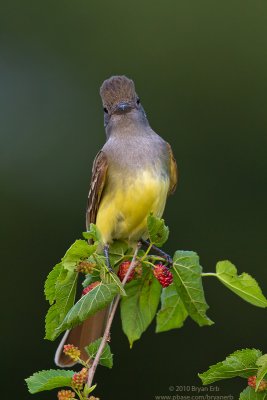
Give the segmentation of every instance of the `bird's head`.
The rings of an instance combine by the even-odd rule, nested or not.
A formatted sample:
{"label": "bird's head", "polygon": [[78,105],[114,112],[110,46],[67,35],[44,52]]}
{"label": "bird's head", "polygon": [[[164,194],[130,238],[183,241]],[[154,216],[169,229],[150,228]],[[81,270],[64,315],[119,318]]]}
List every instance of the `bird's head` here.
{"label": "bird's head", "polygon": [[112,76],[112,77],[104,81],[100,88],[100,95],[102,99],[104,114],[105,126],[107,126],[111,118],[118,120],[123,116],[127,114],[135,114],[139,115],[140,110],[144,116],[144,112],[140,102],[140,100],[135,90],[135,86],[133,81],[125,76]]}

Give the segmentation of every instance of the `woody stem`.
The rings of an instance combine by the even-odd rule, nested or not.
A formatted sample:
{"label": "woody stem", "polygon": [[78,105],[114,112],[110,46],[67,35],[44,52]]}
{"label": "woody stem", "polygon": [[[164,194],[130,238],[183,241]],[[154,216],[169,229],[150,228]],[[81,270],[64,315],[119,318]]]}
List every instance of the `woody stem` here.
{"label": "woody stem", "polygon": [[[110,335],[110,330],[115,314],[116,310],[118,306],[121,295],[117,295],[108,318],[104,333],[99,347],[91,367],[90,367],[88,375],[87,383],[89,387],[91,387],[96,370],[97,366],[99,363],[101,355],[108,340]],[[126,283],[128,278],[135,267],[135,263],[138,251],[141,245],[142,244],[138,243],[135,250],[130,266],[122,282],[123,287]]]}

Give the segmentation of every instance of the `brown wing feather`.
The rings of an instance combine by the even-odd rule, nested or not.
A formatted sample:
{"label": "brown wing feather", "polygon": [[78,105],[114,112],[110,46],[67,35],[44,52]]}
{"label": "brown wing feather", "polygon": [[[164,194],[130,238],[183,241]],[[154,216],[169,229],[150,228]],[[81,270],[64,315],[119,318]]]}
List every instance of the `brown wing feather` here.
{"label": "brown wing feather", "polygon": [[171,147],[169,143],[167,143],[167,146],[170,158],[170,183],[168,195],[173,194],[176,188],[178,179],[178,173],[177,164],[172,151]]}
{"label": "brown wing feather", "polygon": [[101,196],[105,183],[106,176],[108,164],[106,154],[101,150],[97,155],[94,161],[93,165],[91,183],[89,191],[88,198],[86,214],[86,224],[88,230],[90,223],[95,223],[98,210],[100,202]]}

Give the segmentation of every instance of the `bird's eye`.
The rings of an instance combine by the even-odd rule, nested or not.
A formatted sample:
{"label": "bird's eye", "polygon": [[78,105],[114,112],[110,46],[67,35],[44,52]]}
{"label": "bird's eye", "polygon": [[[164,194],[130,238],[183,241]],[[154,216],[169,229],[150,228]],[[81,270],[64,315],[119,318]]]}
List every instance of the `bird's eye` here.
{"label": "bird's eye", "polygon": [[137,98],[136,102],[138,106],[140,103],[140,98]]}
{"label": "bird's eye", "polygon": [[105,113],[108,113],[108,110],[105,106],[103,109]]}

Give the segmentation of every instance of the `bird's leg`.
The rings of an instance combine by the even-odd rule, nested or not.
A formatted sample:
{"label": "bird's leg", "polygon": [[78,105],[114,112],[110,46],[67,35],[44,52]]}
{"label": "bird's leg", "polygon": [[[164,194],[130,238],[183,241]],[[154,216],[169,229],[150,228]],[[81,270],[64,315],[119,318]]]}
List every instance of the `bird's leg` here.
{"label": "bird's leg", "polygon": [[[173,261],[170,255],[166,253],[162,250],[161,249],[154,245],[152,245],[151,248],[151,250],[154,250],[159,256],[164,258],[171,267],[173,263]],[[141,239],[141,243],[148,248],[150,246],[150,242],[147,240]]]}
{"label": "bird's leg", "polygon": [[109,254],[109,246],[110,245],[106,244],[104,245],[104,249],[103,249],[106,260],[106,263],[109,271],[112,272],[113,272],[113,270],[110,263]]}

